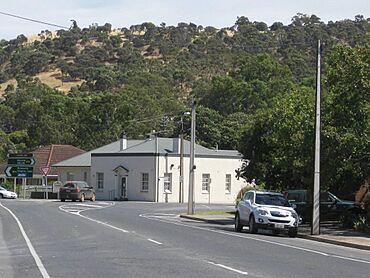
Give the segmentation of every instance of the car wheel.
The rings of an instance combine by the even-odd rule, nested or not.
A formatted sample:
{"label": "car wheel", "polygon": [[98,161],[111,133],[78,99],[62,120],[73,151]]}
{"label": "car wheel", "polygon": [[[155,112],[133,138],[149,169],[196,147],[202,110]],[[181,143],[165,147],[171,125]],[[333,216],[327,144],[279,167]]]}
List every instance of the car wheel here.
{"label": "car wheel", "polygon": [[1,195],[0,193],[0,199],[4,198],[3,197],[2,193]]}
{"label": "car wheel", "polygon": [[73,199],[70,201],[75,202],[76,202],[76,199]]}
{"label": "car wheel", "polygon": [[96,195],[94,193],[91,198],[91,200],[93,203],[96,199]]}
{"label": "car wheel", "polygon": [[251,214],[249,221],[249,232],[253,234],[257,232],[257,229],[254,216],[252,215]]}
{"label": "car wheel", "polygon": [[84,202],[85,201],[85,197],[83,193],[82,195],[81,193],[80,202]]}
{"label": "car wheel", "polygon": [[241,225],[239,213],[236,213],[235,216],[235,231],[237,232],[241,232],[243,228],[243,225]]}
{"label": "car wheel", "polygon": [[61,199],[61,202],[65,202],[65,199]]}
{"label": "car wheel", "polygon": [[291,228],[288,232],[288,236],[291,237],[296,237],[298,232],[296,228],[292,229]]}

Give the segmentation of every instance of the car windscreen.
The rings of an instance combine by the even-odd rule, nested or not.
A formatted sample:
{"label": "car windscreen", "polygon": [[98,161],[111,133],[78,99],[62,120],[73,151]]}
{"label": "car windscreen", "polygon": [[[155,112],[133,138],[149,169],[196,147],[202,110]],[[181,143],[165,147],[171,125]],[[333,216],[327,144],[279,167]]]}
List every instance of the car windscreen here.
{"label": "car windscreen", "polygon": [[77,186],[73,183],[67,183],[62,187],[70,188],[74,188]]}
{"label": "car windscreen", "polygon": [[3,190],[1,191],[5,190],[6,192],[6,189],[0,186],[0,190]]}
{"label": "car windscreen", "polygon": [[256,204],[265,205],[279,206],[290,207],[290,205],[288,201],[284,196],[275,194],[269,194],[263,193],[265,194],[258,194],[257,192],[255,202]]}

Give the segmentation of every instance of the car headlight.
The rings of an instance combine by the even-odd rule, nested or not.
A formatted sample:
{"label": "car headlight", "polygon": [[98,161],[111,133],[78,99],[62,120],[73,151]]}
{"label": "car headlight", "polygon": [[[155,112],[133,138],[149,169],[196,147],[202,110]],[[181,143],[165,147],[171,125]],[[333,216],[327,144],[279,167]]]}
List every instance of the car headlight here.
{"label": "car headlight", "polygon": [[261,215],[267,215],[268,213],[268,211],[263,209],[258,209],[257,212]]}

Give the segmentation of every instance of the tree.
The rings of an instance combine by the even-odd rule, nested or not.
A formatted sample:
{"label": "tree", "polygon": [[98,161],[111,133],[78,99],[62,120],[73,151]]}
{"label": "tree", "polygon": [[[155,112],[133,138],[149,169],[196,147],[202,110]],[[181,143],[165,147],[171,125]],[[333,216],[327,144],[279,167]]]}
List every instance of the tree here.
{"label": "tree", "polygon": [[314,104],[314,91],[306,88],[301,88],[281,96],[275,97],[273,104],[270,108],[258,110],[247,124],[241,140],[240,149],[245,158],[249,159],[250,163],[244,169],[244,175],[249,179],[255,179],[265,183],[268,187],[273,189],[300,188],[307,188],[311,185],[313,164],[313,156]]}
{"label": "tree", "polygon": [[325,112],[323,147],[325,169],[323,173],[325,182],[330,189],[333,189],[343,195],[349,195],[355,191],[361,182],[370,176],[370,101],[370,45],[353,48],[343,45],[339,45],[328,59],[326,84],[328,89],[328,94]]}

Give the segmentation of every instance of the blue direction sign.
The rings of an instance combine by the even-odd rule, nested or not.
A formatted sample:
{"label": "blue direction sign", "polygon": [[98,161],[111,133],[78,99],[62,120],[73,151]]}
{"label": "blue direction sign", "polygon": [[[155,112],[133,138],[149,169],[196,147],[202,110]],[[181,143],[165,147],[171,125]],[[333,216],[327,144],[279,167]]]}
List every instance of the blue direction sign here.
{"label": "blue direction sign", "polygon": [[32,178],[33,176],[33,167],[23,166],[9,166],[5,169],[5,173],[7,177],[22,178]]}

